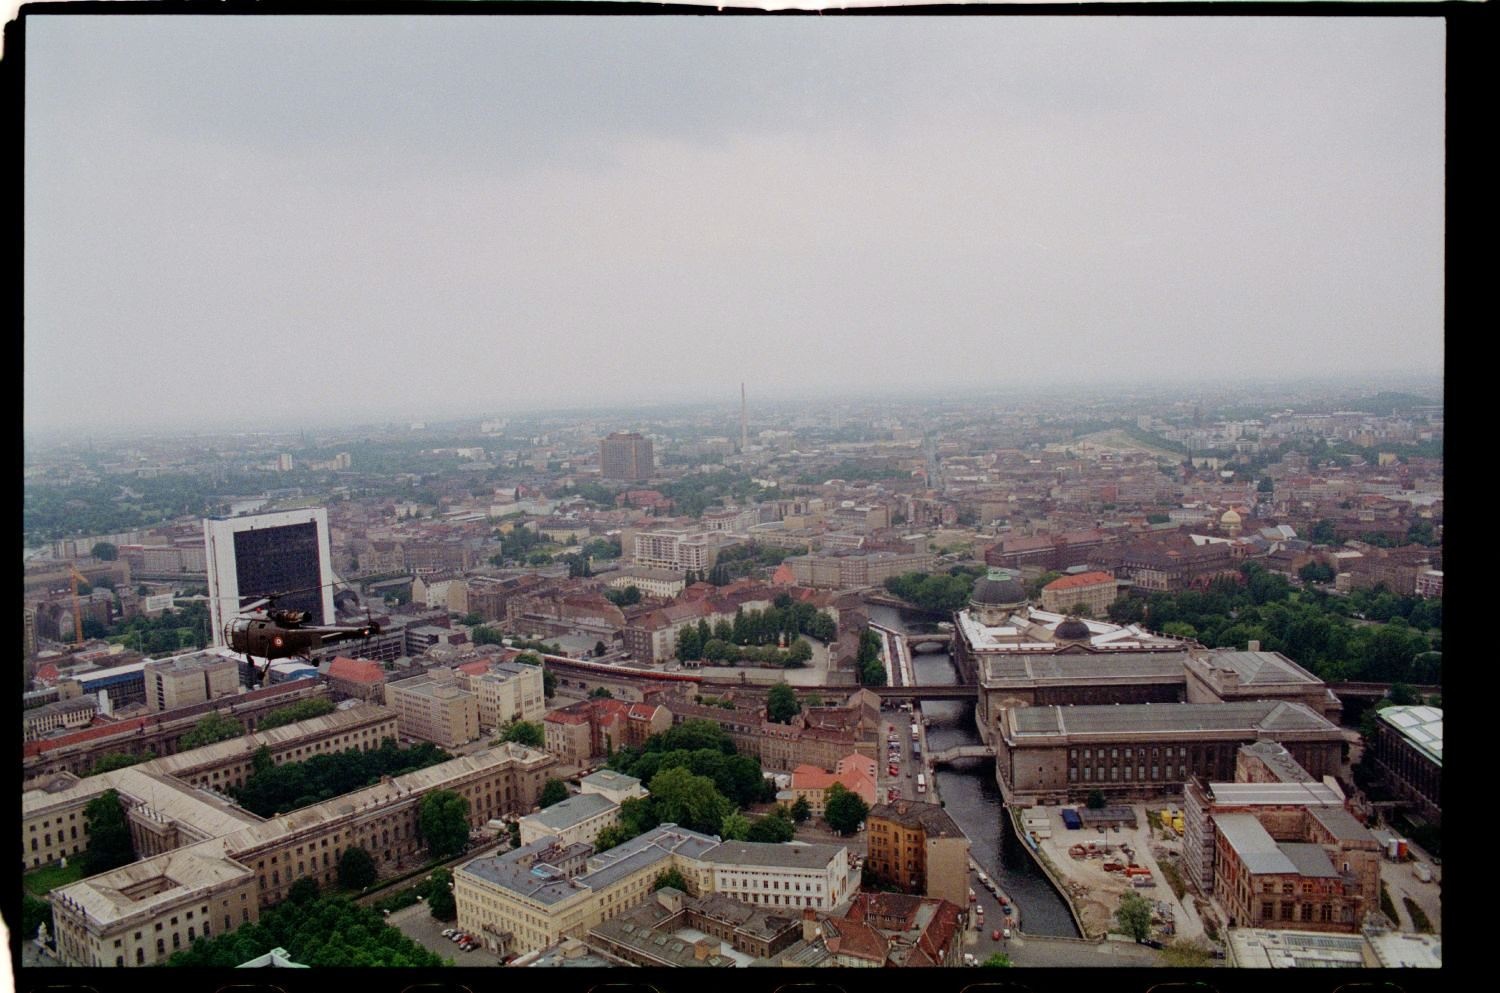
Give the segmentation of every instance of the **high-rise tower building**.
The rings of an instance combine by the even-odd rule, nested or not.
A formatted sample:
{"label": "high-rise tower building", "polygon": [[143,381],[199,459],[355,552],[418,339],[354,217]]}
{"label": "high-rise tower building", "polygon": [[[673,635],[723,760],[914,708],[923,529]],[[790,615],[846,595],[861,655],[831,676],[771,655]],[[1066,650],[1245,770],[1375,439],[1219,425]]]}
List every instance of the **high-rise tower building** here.
{"label": "high-rise tower building", "polygon": [[334,622],[333,577],[327,511],[323,507],[224,519],[214,518],[204,520],[205,549],[214,645],[224,646],[224,625],[238,614],[239,609],[271,593],[288,593],[276,601],[279,608],[310,611],[313,623],[330,624]]}
{"label": "high-rise tower building", "polygon": [[600,440],[600,465],[602,478],[635,481],[649,479],[654,471],[654,459],[652,442],[638,433],[623,433],[615,432]]}

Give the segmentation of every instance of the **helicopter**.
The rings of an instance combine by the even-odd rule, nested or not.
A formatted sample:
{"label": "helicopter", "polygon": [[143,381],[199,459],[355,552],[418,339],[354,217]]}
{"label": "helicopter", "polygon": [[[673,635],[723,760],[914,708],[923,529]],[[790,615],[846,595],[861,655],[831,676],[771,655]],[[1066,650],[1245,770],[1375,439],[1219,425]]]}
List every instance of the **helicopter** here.
{"label": "helicopter", "polygon": [[380,625],[367,614],[366,623],[357,626],[321,625],[310,624],[311,612],[275,607],[278,599],[301,590],[267,594],[263,599],[242,608],[242,614],[226,623],[223,633],[225,643],[233,650],[253,660],[258,657],[267,660],[262,681],[268,683],[271,660],[292,657],[308,657],[312,650],[328,644],[357,639],[367,639],[381,632]]}

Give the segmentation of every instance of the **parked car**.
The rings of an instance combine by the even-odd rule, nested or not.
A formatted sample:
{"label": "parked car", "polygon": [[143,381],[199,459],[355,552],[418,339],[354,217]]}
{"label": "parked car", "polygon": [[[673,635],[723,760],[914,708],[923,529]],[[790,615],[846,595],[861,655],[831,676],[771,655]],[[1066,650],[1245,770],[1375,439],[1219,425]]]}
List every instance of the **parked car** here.
{"label": "parked car", "polygon": [[450,938],[456,933],[456,929],[451,927],[443,929],[441,933],[443,937]]}

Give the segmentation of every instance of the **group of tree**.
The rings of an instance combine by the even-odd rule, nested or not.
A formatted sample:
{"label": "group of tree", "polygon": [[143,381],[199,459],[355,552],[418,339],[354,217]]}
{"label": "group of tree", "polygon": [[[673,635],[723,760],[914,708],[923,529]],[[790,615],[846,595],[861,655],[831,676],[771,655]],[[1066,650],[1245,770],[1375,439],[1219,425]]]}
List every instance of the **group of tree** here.
{"label": "group of tree", "polygon": [[[601,850],[621,843],[661,823],[670,822],[710,834],[722,834],[726,819],[738,814],[739,809],[774,798],[774,785],[764,777],[758,758],[736,754],[732,740],[716,723],[694,718],[647,739],[643,747],[621,749],[610,756],[609,768],[643,780],[651,796],[622,802],[619,824],[603,832],[597,845]],[[743,829],[748,832],[753,826],[746,817]]]}
{"label": "group of tree", "polygon": [[717,586],[722,586],[749,575],[779,566],[794,550],[766,545],[751,541],[721,550],[712,569],[697,578]]}
{"label": "group of tree", "polygon": [[767,717],[768,721],[785,725],[790,723],[792,718],[802,710],[801,705],[794,690],[787,683],[777,683],[770,688],[767,697]]}
{"label": "group of tree", "polygon": [[621,607],[630,606],[640,603],[642,596],[640,589],[632,584],[620,589],[607,589],[602,592],[605,598],[615,605]]}
{"label": "group of tree", "polygon": [[731,813],[723,819],[719,833],[724,840],[739,840],[762,843],[785,843],[794,839],[796,827],[793,816],[786,805],[778,804],[766,815],[753,819],[740,812]]}
{"label": "group of tree", "polygon": [[887,672],[882,660],[883,643],[880,635],[870,629],[866,629],[861,634],[856,657],[856,665],[860,684],[866,686],[885,686],[887,681]]}
{"label": "group of tree", "polygon": [[308,894],[305,887],[297,900],[289,899],[263,912],[257,922],[244,924],[230,932],[195,941],[192,946],[173,955],[166,965],[202,968],[232,968],[281,947],[294,962],[314,967],[365,967],[432,968],[448,963],[386,923],[384,918],[372,909],[358,907],[346,898]]}
{"label": "group of tree", "polygon": [[336,706],[327,698],[313,698],[300,701],[287,706],[273,710],[258,722],[257,731],[264,731],[331,713]]}
{"label": "group of tree", "polygon": [[722,470],[708,473],[690,473],[677,480],[658,486],[659,491],[672,502],[675,514],[698,518],[706,509],[721,503],[726,497],[740,502],[759,495],[763,489],[746,474]]}
{"label": "group of tree", "polygon": [[533,556],[545,556],[550,562],[550,556],[539,550],[544,546],[552,545],[547,538],[533,529],[518,525],[503,534],[497,533],[500,548],[491,558],[491,562],[497,566],[509,563],[528,564]]}
{"label": "group of tree", "polygon": [[88,803],[83,812],[89,838],[88,846],[82,855],[83,875],[91,876],[134,862],[136,858],[130,831],[123,805],[116,790],[108,790]]}
{"label": "group of tree", "polygon": [[199,720],[192,730],[183,735],[179,742],[179,750],[184,751],[244,735],[244,728],[236,719],[217,713],[211,713]]}
{"label": "group of tree", "polygon": [[94,618],[85,618],[85,636],[101,637],[139,651],[149,656],[162,655],[189,649],[201,649],[208,643],[210,624],[208,607],[203,601],[194,601],[175,609],[164,610],[157,617],[149,617],[143,613],[106,628]]}
{"label": "group of tree", "polygon": [[887,578],[884,585],[889,592],[923,610],[938,613],[949,613],[965,608],[972,594],[976,578],[973,568],[956,567],[947,573],[931,574],[914,572]]}
{"label": "group of tree", "polygon": [[[1248,562],[1237,577],[1219,577],[1207,589],[1121,598],[1109,607],[1109,619],[1118,623],[1144,623],[1150,628],[1196,640],[1209,647],[1245,648],[1250,640],[1260,641],[1263,650],[1280,652],[1321,678],[1330,681],[1362,681],[1434,684],[1441,682],[1442,600],[1395,595],[1380,587],[1337,597],[1317,588],[1293,589],[1286,579]],[[1364,615],[1355,619],[1378,623],[1355,624],[1350,617]]]}
{"label": "group of tree", "polygon": [[496,742],[513,742],[530,747],[537,748],[543,747],[545,743],[545,733],[542,725],[535,722],[514,719],[505,725]]}
{"label": "group of tree", "polygon": [[305,761],[275,764],[268,748],[263,747],[253,756],[253,772],[240,787],[231,787],[230,791],[244,808],[264,817],[297,809],[380,782],[382,776],[398,776],[449,760],[452,756],[437,746],[424,742],[403,750],[393,738],[385,738],[378,748],[367,750],[355,749],[313,756]]}

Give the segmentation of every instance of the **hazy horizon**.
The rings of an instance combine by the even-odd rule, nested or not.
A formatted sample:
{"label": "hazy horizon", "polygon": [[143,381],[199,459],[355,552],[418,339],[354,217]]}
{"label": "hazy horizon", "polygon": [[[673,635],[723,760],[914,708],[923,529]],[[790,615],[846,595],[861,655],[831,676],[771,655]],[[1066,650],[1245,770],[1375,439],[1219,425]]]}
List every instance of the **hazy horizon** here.
{"label": "hazy horizon", "polygon": [[194,17],[65,15],[30,18],[27,35],[24,416],[27,435],[455,419],[527,410],[738,401],[740,381],[761,401],[1068,387],[1183,388],[1256,376],[1441,379],[1443,366],[1444,23],[1438,18],[1218,18]]}

